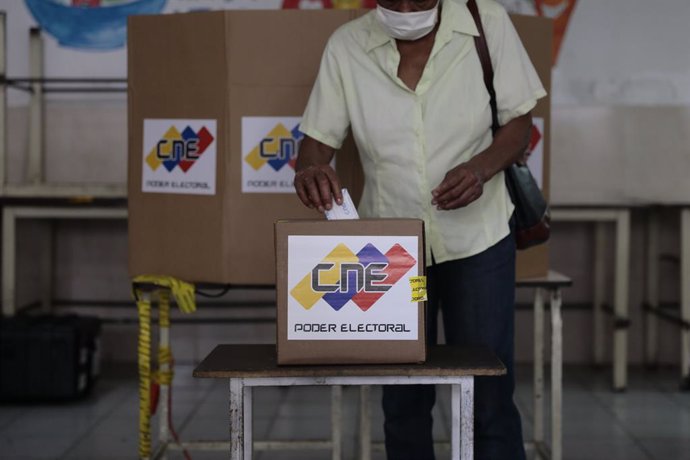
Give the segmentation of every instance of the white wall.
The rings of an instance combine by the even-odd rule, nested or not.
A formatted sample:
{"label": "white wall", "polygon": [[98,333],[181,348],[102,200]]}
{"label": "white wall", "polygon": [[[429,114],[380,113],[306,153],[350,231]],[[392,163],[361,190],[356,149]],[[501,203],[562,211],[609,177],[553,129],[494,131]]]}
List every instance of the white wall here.
{"label": "white wall", "polygon": [[690,2],[683,0],[579,0],[574,12],[554,75],[554,106],[569,105],[581,106],[600,105],[626,106],[655,105],[685,106],[690,105],[690,54],[686,51],[690,41],[687,25],[690,18]]}

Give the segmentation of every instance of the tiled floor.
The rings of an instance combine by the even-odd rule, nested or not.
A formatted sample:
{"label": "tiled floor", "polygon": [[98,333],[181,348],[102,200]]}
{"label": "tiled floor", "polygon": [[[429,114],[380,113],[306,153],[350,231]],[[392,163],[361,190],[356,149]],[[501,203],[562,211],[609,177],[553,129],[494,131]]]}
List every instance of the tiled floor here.
{"label": "tiled floor", "polygon": [[[628,392],[614,395],[609,389],[609,376],[607,371],[598,372],[582,367],[566,367],[565,375],[564,414],[564,457],[569,460],[663,460],[690,459],[690,394],[677,392],[678,376],[674,370],[650,372],[633,370]],[[134,370],[119,370],[106,373],[98,383],[93,394],[84,400],[72,404],[29,406],[0,406],[0,459],[137,459],[138,414],[137,397],[137,379]],[[329,436],[329,391],[321,387],[255,389],[255,439],[272,439],[325,438]],[[191,378],[191,367],[177,366],[174,391],[174,424],[183,439],[225,439],[227,435],[227,385],[225,381],[197,380]],[[345,415],[344,449],[346,459],[355,459],[357,450],[356,429],[358,392],[355,388],[345,388]],[[531,436],[533,417],[531,402],[531,376],[529,366],[519,369],[516,398],[522,412],[526,437]],[[286,453],[256,452],[256,460],[305,460],[330,458],[325,451]],[[438,438],[446,438],[448,431],[447,392],[443,391],[436,409],[435,430]],[[374,439],[382,440],[381,415],[378,403],[380,393],[375,389],[373,399]],[[196,460],[228,458],[226,452],[191,452],[191,457]],[[182,453],[173,453],[169,459],[184,459]],[[437,458],[448,458],[448,453],[441,451]],[[373,457],[382,460],[380,452]]]}

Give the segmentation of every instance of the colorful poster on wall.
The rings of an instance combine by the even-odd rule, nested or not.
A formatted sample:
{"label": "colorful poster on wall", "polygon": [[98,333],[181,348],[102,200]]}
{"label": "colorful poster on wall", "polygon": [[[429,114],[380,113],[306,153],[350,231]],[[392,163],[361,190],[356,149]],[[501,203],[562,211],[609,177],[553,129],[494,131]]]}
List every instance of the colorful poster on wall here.
{"label": "colorful poster on wall", "polygon": [[294,8],[308,9],[313,8],[328,8],[347,9],[368,8],[372,8],[376,7],[376,0],[283,0],[283,8],[293,9]]}
{"label": "colorful poster on wall", "polygon": [[227,9],[276,9],[285,8],[289,9],[358,8],[374,8],[377,0],[200,0],[191,2],[179,0],[24,0],[26,7],[43,31],[54,37],[61,46],[75,49],[92,50],[112,50],[125,47],[127,18],[130,15],[153,14],[204,10]]}
{"label": "colorful poster on wall", "polygon": [[554,20],[554,31],[553,50],[552,54],[553,64],[555,66],[557,62],[561,46],[563,41],[576,4],[577,0],[534,0],[537,12],[539,16],[547,17]]}
{"label": "colorful poster on wall", "polygon": [[125,46],[127,19],[128,15],[157,14],[162,12],[168,0],[25,0],[26,6],[42,29],[55,38],[61,46],[80,49],[105,50],[116,49]]}

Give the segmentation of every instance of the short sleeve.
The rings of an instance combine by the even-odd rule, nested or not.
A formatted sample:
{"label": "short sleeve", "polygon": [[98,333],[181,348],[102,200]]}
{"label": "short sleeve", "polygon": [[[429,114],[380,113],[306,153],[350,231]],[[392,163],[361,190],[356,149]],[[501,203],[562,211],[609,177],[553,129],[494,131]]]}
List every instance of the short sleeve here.
{"label": "short sleeve", "polygon": [[525,114],[532,110],[540,98],[544,97],[546,93],[533,65],[505,9],[499,5],[495,5],[491,10],[485,24],[487,39],[494,69],[494,84],[497,97],[498,116],[500,125],[504,125],[513,119]]}
{"label": "short sleeve", "polygon": [[341,70],[338,63],[337,54],[337,46],[334,42],[336,37],[331,37],[323,54],[318,75],[312,90],[303,118],[300,128],[302,132],[318,141],[335,149],[340,148],[347,134],[350,123],[343,86]]}

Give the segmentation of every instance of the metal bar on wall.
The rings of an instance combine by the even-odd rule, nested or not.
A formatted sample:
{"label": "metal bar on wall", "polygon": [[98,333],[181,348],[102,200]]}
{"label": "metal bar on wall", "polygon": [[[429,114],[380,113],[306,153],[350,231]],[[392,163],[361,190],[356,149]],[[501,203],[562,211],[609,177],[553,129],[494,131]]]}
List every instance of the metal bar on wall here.
{"label": "metal bar on wall", "polygon": [[43,43],[39,28],[31,28],[29,34],[29,47],[30,71],[31,77],[37,79],[31,84],[32,92],[29,107],[29,134],[26,179],[28,183],[38,184],[43,182],[43,162],[44,140],[44,107],[43,84],[39,79],[43,78]]}
{"label": "metal bar on wall", "polygon": [[[6,173],[7,159],[7,87],[4,83],[0,85],[0,192],[4,189],[7,178]],[[6,16],[6,12],[0,12],[0,77],[4,80],[6,76],[7,66]]]}

